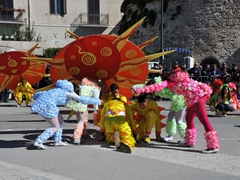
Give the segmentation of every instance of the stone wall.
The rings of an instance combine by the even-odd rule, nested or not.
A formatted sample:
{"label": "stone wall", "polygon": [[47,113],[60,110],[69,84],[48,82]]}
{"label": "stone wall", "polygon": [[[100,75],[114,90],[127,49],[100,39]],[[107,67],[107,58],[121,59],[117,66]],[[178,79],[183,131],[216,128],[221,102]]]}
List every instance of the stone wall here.
{"label": "stone wall", "polygon": [[[226,61],[230,67],[233,63],[240,65],[240,0],[168,0],[167,9],[164,15],[164,47],[174,47],[190,49],[192,53],[191,56],[197,61],[201,63],[218,63],[219,66],[224,61]],[[147,25],[146,27],[140,26],[130,39],[137,44],[139,44],[155,36],[159,36],[157,40],[156,40],[146,48],[152,53],[155,53],[161,51],[160,44],[161,46],[161,0],[157,0],[147,4],[145,8],[154,10],[157,15],[156,21],[154,25]],[[174,53],[165,57],[166,60],[177,60],[181,61],[188,54],[174,52]],[[134,7],[136,12],[136,6],[129,6],[129,8]]]}

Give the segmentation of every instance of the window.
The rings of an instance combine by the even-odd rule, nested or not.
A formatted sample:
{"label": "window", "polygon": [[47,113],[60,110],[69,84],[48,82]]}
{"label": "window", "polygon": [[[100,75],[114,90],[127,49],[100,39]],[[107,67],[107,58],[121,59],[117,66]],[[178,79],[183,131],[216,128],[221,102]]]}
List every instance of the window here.
{"label": "window", "polygon": [[67,13],[67,11],[66,4],[67,4],[66,0],[50,0],[50,13],[53,14],[60,14],[62,15]]}
{"label": "window", "polygon": [[0,19],[3,20],[14,20],[14,16],[13,5],[13,0],[0,0],[0,4],[2,8],[0,12],[1,12],[0,15]]}
{"label": "window", "polygon": [[88,0],[88,23],[91,24],[100,24],[100,0]]}

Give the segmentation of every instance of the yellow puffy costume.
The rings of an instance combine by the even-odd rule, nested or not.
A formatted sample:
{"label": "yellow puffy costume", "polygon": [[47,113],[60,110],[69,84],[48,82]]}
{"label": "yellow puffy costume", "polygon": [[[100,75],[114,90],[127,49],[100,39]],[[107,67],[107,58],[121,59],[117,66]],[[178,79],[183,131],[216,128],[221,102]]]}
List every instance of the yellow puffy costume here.
{"label": "yellow puffy costume", "polygon": [[146,134],[148,137],[151,133],[152,128],[155,124],[156,134],[156,135],[160,135],[161,133],[161,127],[160,114],[159,112],[157,103],[153,100],[149,99],[147,104],[145,108],[143,110],[140,106],[138,102],[137,102],[132,105],[132,109],[134,114],[136,125],[137,128],[136,129],[137,140],[140,140],[145,139]]}
{"label": "yellow puffy costume", "polygon": [[135,125],[131,108],[129,105],[122,101],[113,99],[105,103],[101,112],[100,129],[101,132],[105,132],[107,142],[110,143],[115,142],[114,132],[118,132],[119,133],[120,141],[125,144],[129,146],[131,148],[136,145],[135,144],[136,142],[132,134],[132,130],[134,133],[135,129]]}
{"label": "yellow puffy costume", "polygon": [[25,80],[21,81],[23,82],[19,82],[14,92],[15,99],[18,105],[21,106],[23,99],[22,100],[23,96],[24,95],[26,99],[26,106],[29,106],[29,104],[31,100],[34,93],[34,89],[32,87],[30,83],[29,83]]}
{"label": "yellow puffy costume", "polygon": [[[93,115],[93,119],[94,125],[96,125],[100,127],[100,122],[101,112],[105,103],[113,99],[114,97],[109,93],[108,93],[105,98],[100,98],[102,102],[102,103],[103,104],[98,106],[98,110],[96,114],[95,112]],[[120,99],[120,101],[122,101],[126,103],[127,103],[127,98],[124,96],[120,94],[119,93],[116,97]]]}

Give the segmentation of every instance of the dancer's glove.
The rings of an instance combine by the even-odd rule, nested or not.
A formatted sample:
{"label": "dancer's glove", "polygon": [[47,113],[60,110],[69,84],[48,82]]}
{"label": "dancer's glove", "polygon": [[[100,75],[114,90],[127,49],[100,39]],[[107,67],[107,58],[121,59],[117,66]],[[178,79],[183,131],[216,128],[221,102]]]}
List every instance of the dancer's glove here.
{"label": "dancer's glove", "polygon": [[95,88],[93,92],[94,94],[94,98],[99,98],[100,94],[100,90],[96,88]]}

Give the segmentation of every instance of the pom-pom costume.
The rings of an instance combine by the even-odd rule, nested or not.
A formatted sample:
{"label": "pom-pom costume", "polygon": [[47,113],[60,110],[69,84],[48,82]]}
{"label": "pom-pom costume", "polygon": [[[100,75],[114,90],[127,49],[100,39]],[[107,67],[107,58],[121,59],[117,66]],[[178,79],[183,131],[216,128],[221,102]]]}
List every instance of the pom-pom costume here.
{"label": "pom-pom costume", "polygon": [[[219,92],[215,94],[209,99],[208,104],[210,108],[211,111],[215,111],[216,112],[216,116],[219,116],[221,113],[224,117],[230,111],[232,111],[237,110],[238,100],[236,103],[236,100],[234,96],[234,92],[232,88],[230,89],[230,86],[227,84],[225,84],[219,88]],[[235,100],[232,99],[234,98]],[[227,92],[226,90],[227,88]]]}
{"label": "pom-pom costume", "polygon": [[[166,138],[164,138],[165,141],[169,141],[173,140],[173,135],[177,133],[175,132],[178,131],[181,137],[181,138],[185,139],[185,135],[186,123],[182,121],[185,113],[186,107],[186,102],[184,96],[182,95],[175,94],[167,88],[164,88],[163,90],[159,92],[155,92],[155,95],[159,95],[159,96],[164,98],[168,98],[171,100],[170,111],[168,114],[166,122],[166,131],[168,135]],[[158,84],[160,84],[162,82],[161,77],[156,77],[158,78],[154,78],[155,82]]]}
{"label": "pom-pom costume", "polygon": [[134,114],[136,125],[136,130],[137,140],[139,141],[150,142],[150,138],[149,137],[151,133],[153,127],[155,124],[155,130],[156,137],[159,141],[160,137],[161,131],[161,124],[160,115],[156,101],[149,99],[147,99],[147,103],[145,107],[143,109],[138,102],[134,103],[132,106],[132,110]]}
{"label": "pom-pom costume", "polygon": [[231,82],[228,83],[228,84],[232,98],[232,100],[233,102],[231,103],[236,105],[235,110],[239,110],[240,108],[240,104],[237,97],[237,88],[235,84]]}
{"label": "pom-pom costume", "polygon": [[34,89],[32,88],[31,84],[24,79],[23,79],[21,83],[20,81],[17,85],[16,89],[14,91],[14,96],[17,103],[18,107],[21,106],[21,105],[23,101],[23,96],[25,96],[26,100],[26,106],[30,106],[29,104],[31,101],[32,97],[34,93]]}
{"label": "pom-pom costume", "polygon": [[193,146],[196,144],[197,130],[194,123],[194,119],[196,115],[204,127],[205,131],[205,138],[207,142],[207,149],[203,153],[210,153],[217,152],[219,147],[218,133],[214,130],[208,118],[206,110],[206,103],[210,96],[212,92],[211,87],[204,83],[198,82],[192,79],[184,72],[179,71],[170,75],[167,80],[160,84],[154,84],[147,86],[143,88],[135,89],[136,93],[145,93],[160,92],[163,88],[168,87],[172,92],[180,95],[181,93],[185,97],[187,109],[186,118],[187,127],[186,132],[185,143],[181,145]]}
{"label": "pom-pom costume", "polygon": [[40,148],[44,149],[48,148],[42,144],[50,138],[50,137],[54,136],[54,142],[55,146],[63,145],[67,145],[67,143],[63,142],[62,141],[63,117],[59,112],[59,108],[56,106],[63,105],[64,105],[72,98],[82,103],[87,104],[99,104],[101,103],[99,99],[97,98],[91,98],[84,96],[79,96],[75,93],[74,92],[73,84],[70,82],[66,80],[58,80],[56,83],[56,87],[47,91],[38,92],[32,97],[35,101],[32,106],[31,109],[33,111],[44,117],[44,118],[50,125],[50,127],[45,130],[42,134],[38,136],[34,144],[35,146]]}
{"label": "pom-pom costume", "polygon": [[[87,111],[88,105],[86,104],[84,104],[71,99],[66,105],[66,107],[70,108],[75,111],[75,112],[77,119],[77,124],[75,124],[74,129],[73,137],[75,145],[76,144],[80,144],[82,135],[88,135],[86,130],[88,121],[88,109]],[[91,81],[86,78],[85,77],[82,81],[81,85],[79,85],[79,90],[80,88],[79,94],[80,96],[84,96],[92,98],[94,98],[94,90],[97,89],[101,90],[100,89],[95,83]],[[94,114],[98,110],[97,105],[95,105],[94,108]],[[85,129],[85,133],[84,131]]]}
{"label": "pom-pom costume", "polygon": [[219,89],[221,85],[222,87],[223,83],[221,79],[216,79],[210,84],[212,85],[210,85],[212,89],[212,93],[211,96],[212,96],[220,91],[219,90]]}
{"label": "pom-pom costume", "polygon": [[133,146],[134,148],[136,142],[133,136],[133,133],[135,133],[135,125],[131,108],[128,104],[118,99],[115,99],[105,102],[103,108],[101,112],[100,129],[101,133],[105,133],[106,139],[107,142],[110,143],[115,142],[115,146],[118,148],[116,149],[120,148],[126,152],[131,154],[132,148]]}

